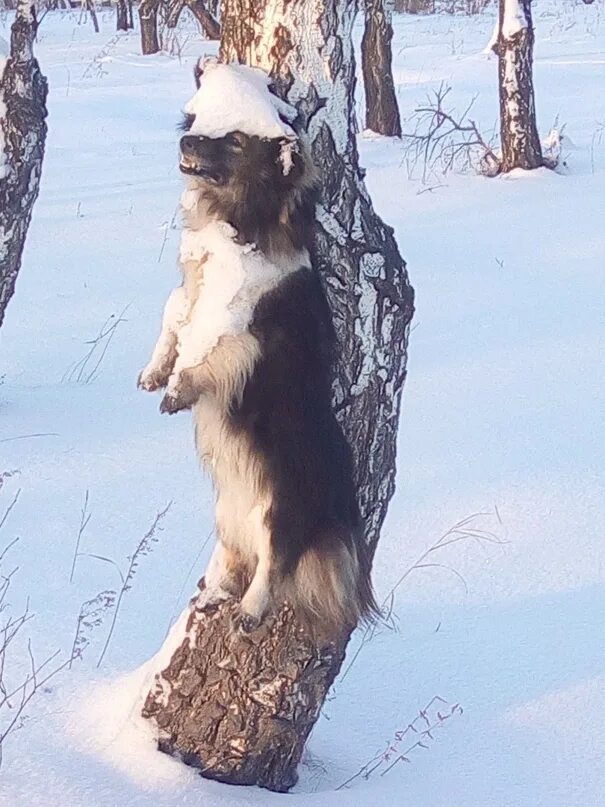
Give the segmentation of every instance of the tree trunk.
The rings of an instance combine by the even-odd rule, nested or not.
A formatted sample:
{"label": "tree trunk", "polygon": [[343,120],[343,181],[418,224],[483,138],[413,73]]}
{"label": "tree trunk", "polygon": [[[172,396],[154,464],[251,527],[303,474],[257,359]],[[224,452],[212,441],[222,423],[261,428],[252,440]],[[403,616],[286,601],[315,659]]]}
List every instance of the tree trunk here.
{"label": "tree trunk", "polygon": [[207,38],[211,40],[218,40],[220,37],[220,26],[214,17],[208,11],[203,0],[187,0],[187,5],[198,21]]}
{"label": "tree trunk", "polygon": [[166,21],[167,27],[171,29],[175,29],[181,14],[185,7],[188,7],[199,23],[207,38],[211,40],[216,40],[220,38],[220,26],[216,20],[207,9],[204,0],[173,0],[172,4],[169,6]]}
{"label": "tree trunk", "polygon": [[134,30],[133,11],[133,5],[132,0],[127,0],[127,30]]}
{"label": "tree trunk", "polygon": [[498,38],[494,48],[498,56],[500,111],[500,123],[502,158],[501,171],[505,173],[517,168],[529,170],[541,167],[544,163],[536,121],[532,68],[534,35],[531,11],[531,0],[500,0]]}
{"label": "tree trunk", "polygon": [[92,22],[95,33],[99,33],[100,30],[96,10],[94,5],[93,0],[86,0],[85,6],[88,11],[91,17]]}
{"label": "tree trunk", "polygon": [[127,9],[126,0],[117,0],[116,9],[116,31],[128,31],[128,13]]}
{"label": "tree trunk", "polygon": [[393,0],[365,0],[365,25],[361,48],[366,104],[366,128],[387,136],[401,136],[401,125],[392,72],[392,56],[391,43],[393,35],[392,22]]}
{"label": "tree trunk", "polygon": [[[401,393],[405,372],[408,330],[413,310],[413,293],[391,229],[375,214],[359,168],[354,125],[355,66],[351,34],[356,7],[355,0],[223,0],[222,16],[221,60],[239,60],[271,72],[283,96],[298,109],[308,134],[315,163],[321,167],[322,193],[318,206],[313,262],[322,276],[333,312],[342,357],[334,387],[335,408],[355,454],[357,482],[368,547],[373,554],[395,485],[395,456]],[[194,597],[185,620],[171,641],[177,652],[163,651],[172,661],[158,675],[145,704],[144,716],[153,719],[159,732],[159,748],[199,767],[203,776],[239,784],[255,784],[282,791],[292,786],[305,742],[343,660],[348,637],[333,646],[315,647],[286,606],[255,633],[245,637],[228,629],[235,604],[227,601],[213,615],[199,611]]]}
{"label": "tree trunk", "polygon": [[38,194],[47,128],[45,122],[46,114],[47,83],[33,54],[35,27],[32,8],[28,0],[21,0],[11,31],[10,54],[3,72],[0,59],[0,326],[3,321],[7,305],[14,292],[33,206]]}
{"label": "tree trunk", "polygon": [[172,0],[167,7],[166,18],[166,25],[168,29],[175,29],[185,5],[185,0]]}
{"label": "tree trunk", "polygon": [[157,17],[160,0],[142,0],[139,6],[139,13],[141,33],[141,46],[143,55],[151,55],[159,52],[160,48],[157,26]]}
{"label": "tree trunk", "polygon": [[414,14],[431,13],[435,13],[435,0],[395,0],[395,10],[399,12],[410,13]]}

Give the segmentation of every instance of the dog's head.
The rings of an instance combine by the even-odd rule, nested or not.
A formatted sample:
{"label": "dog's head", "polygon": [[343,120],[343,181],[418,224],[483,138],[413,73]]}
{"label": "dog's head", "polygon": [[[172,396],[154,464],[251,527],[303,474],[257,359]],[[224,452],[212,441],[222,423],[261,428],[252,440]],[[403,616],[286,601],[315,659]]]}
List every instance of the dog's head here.
{"label": "dog's head", "polygon": [[[197,191],[204,208],[211,217],[229,222],[236,229],[241,240],[255,242],[262,246],[263,242],[275,241],[276,236],[293,236],[294,248],[299,249],[304,245],[299,242],[307,236],[301,229],[313,218],[315,194],[315,174],[307,149],[288,121],[281,120],[273,109],[276,122],[270,132],[273,136],[260,136],[235,128],[231,131],[207,134],[207,121],[203,115],[204,111],[209,118],[215,110],[201,97],[206,105],[195,115],[196,105],[190,105],[183,119],[180,143],[180,171],[190,178],[190,187]],[[227,126],[236,125],[227,119]],[[220,121],[222,126],[226,115]]]}

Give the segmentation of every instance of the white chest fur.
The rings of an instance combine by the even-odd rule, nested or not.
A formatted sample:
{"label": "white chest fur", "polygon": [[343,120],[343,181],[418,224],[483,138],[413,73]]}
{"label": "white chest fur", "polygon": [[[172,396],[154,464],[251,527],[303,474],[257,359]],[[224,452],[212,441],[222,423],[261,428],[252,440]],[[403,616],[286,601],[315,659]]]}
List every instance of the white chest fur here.
{"label": "white chest fur", "polygon": [[190,296],[195,294],[195,301],[179,334],[179,364],[184,367],[192,367],[201,363],[224,336],[236,336],[245,332],[249,327],[255,307],[261,297],[277,285],[290,273],[300,267],[300,258],[296,261],[272,262],[252,245],[240,245],[235,240],[236,232],[228,223],[212,222],[197,230],[185,229],[182,234],[180,258]]}

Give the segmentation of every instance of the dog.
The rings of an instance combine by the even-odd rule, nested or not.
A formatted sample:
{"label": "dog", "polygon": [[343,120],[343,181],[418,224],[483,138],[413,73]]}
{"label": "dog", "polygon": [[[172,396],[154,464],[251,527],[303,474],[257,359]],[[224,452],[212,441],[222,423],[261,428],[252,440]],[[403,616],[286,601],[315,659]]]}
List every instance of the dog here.
{"label": "dog", "polygon": [[[151,391],[166,387],[160,411],[170,413],[192,408],[198,455],[215,483],[217,542],[205,576],[205,607],[213,608],[228,597],[241,597],[235,623],[244,634],[256,629],[270,610],[286,600],[315,637],[334,641],[362,620],[373,619],[376,609],[354,480],[352,454],[332,407],[333,369],[336,357],[336,339],[331,314],[322,286],[309,258],[317,190],[317,174],[302,136],[291,127],[293,115],[270,93],[265,75],[241,66],[213,64],[198,73],[198,95],[204,94],[210,109],[196,107],[196,95],[188,105],[180,141],[180,168],[188,183],[181,202],[184,225],[180,258],[184,283],[169,296],[159,338],[151,360],[139,377],[139,387]],[[256,121],[251,131],[231,130],[230,111],[214,115],[221,125],[204,135],[204,119],[216,113],[212,82],[219,82],[223,93],[230,82],[249,84],[242,105],[257,88],[271,126]]]}

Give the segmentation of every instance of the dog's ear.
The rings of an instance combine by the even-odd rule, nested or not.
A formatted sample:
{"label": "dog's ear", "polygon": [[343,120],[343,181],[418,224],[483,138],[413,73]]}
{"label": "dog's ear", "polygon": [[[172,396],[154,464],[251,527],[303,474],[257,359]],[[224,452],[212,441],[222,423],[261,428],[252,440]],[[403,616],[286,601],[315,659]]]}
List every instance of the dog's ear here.
{"label": "dog's ear", "polygon": [[201,77],[203,74],[203,65],[201,59],[196,62],[193,70],[194,78],[196,89],[199,89],[200,85]]}
{"label": "dog's ear", "polygon": [[218,60],[215,56],[204,55],[199,58],[194,67],[194,77],[196,89],[199,89],[202,76],[206,70],[214,65],[218,64]]}

